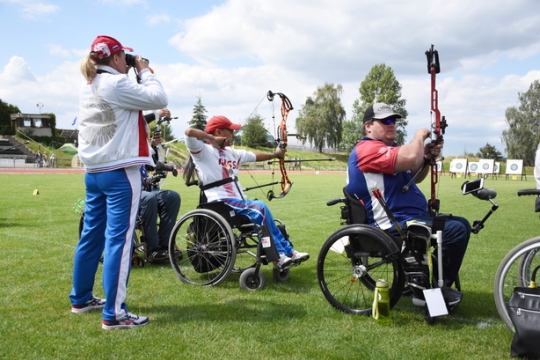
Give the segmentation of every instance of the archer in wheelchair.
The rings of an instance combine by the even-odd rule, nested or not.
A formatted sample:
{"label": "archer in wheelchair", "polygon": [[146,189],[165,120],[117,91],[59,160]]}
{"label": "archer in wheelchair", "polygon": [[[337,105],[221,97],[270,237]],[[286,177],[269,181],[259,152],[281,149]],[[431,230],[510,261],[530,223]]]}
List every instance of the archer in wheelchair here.
{"label": "archer in wheelchair", "polygon": [[[385,104],[377,103],[366,110],[364,118],[364,136],[351,152],[348,163],[348,182],[343,190],[345,197],[329,201],[328,206],[343,202],[341,217],[348,226],[333,233],[323,246],[319,255],[317,267],[319,282],[324,295],[333,306],[345,312],[371,314],[374,284],[379,278],[387,280],[390,285],[390,296],[391,306],[395,305],[402,294],[412,294],[414,305],[426,306],[426,290],[438,288],[448,311],[453,309],[462,299],[458,274],[467,248],[471,232],[477,233],[497,206],[490,200],[497,194],[492,190],[483,189],[483,179],[463,185],[463,194],[471,193],[481,199],[491,201],[493,206],[489,213],[480,221],[475,221],[473,226],[463,217],[438,214],[438,200],[431,206],[416,184],[426,178],[431,160],[439,155],[442,148],[442,141],[423,144],[430,136],[429,129],[419,129],[409,144],[397,146],[395,142],[396,134],[396,120],[402,117]],[[432,317],[427,313],[427,318],[430,322]]]}
{"label": "archer in wheelchair", "polygon": [[[155,186],[161,176],[159,172],[149,176],[147,169],[141,165],[141,173],[143,180],[143,189],[141,195],[138,226],[142,227],[142,232],[144,235],[144,239],[140,239],[145,245],[146,260],[150,262],[158,262],[169,260],[168,246],[170,235],[175,224],[179,212],[181,201],[180,195],[176,192],[172,190],[164,190]],[[181,256],[180,252],[176,249],[176,256]]]}
{"label": "archer in wheelchair", "polygon": [[240,282],[242,288],[250,290],[263,288],[265,284],[264,275],[260,270],[261,265],[274,263],[274,279],[281,282],[287,278],[289,268],[300,264],[309,258],[309,254],[297,251],[293,247],[283,224],[274,217],[263,201],[247,199],[237,178],[239,166],[243,162],[266,161],[283,156],[287,149],[278,146],[273,153],[253,152],[233,149],[229,146],[233,143],[234,131],[240,129],[241,125],[233,123],[224,116],[214,116],[207,122],[206,131],[190,128],[185,131],[185,143],[191,155],[184,172],[187,185],[198,184],[201,190],[200,204],[197,209],[186,214],[177,222],[170,240],[169,249],[175,246],[187,256],[180,260],[170,258],[173,267],[182,281],[189,283],[203,285],[216,285],[222,282],[231,271],[241,273]]}
{"label": "archer in wheelchair", "polygon": [[[149,123],[155,120],[156,126],[151,139],[152,157],[157,167],[141,166],[142,188],[139,215],[139,225],[142,229],[140,242],[144,244],[145,259],[153,264],[169,260],[168,245],[171,232],[176,222],[180,207],[181,201],[180,195],[176,191],[162,189],[163,184],[169,172],[176,177],[178,173],[174,165],[167,162],[167,155],[168,147],[163,144],[162,131],[162,122],[169,123],[173,119],[169,110],[165,108],[145,115],[145,120]],[[176,250],[176,256],[181,256],[180,252]]]}

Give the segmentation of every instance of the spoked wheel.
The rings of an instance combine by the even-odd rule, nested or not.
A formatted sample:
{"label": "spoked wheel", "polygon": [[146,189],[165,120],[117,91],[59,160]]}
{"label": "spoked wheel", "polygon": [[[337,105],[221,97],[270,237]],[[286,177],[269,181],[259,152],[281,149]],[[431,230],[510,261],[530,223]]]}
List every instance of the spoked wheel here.
{"label": "spoked wheel", "polygon": [[504,258],[501,262],[496,273],[494,285],[494,294],[496,307],[501,318],[509,329],[514,332],[513,325],[508,312],[508,303],[512,294],[515,286],[524,287],[528,286],[531,279],[531,274],[535,267],[540,265],[540,237],[535,237],[520,244],[511,250]]}
{"label": "spoked wheel", "polygon": [[146,262],[146,243],[145,238],[143,234],[142,227],[142,222],[137,219],[137,224],[133,240],[134,244],[134,250],[132,256],[132,265],[140,267],[144,267]]}
{"label": "spoked wheel", "polygon": [[255,274],[257,268],[250,268],[241,273],[239,281],[240,285],[242,289],[250,291],[263,289],[266,285],[266,279],[264,273],[260,270]]}
{"label": "spoked wheel", "polygon": [[350,225],[333,233],[324,244],[319,254],[317,265],[317,273],[319,284],[324,295],[331,305],[338,309],[347,313],[371,315],[375,285],[378,279],[385,279],[389,284],[390,301],[392,307],[397,303],[403,291],[404,281],[404,274],[400,264],[400,251],[393,238],[379,229],[365,225]]}
{"label": "spoked wheel", "polygon": [[[189,284],[208,286],[209,285],[217,285],[225,280],[232,269],[236,259],[235,238],[230,226],[222,216],[213,211],[205,209],[196,209],[184,215],[174,226],[169,243],[169,259],[175,272],[182,281]],[[183,257],[174,257],[175,250],[180,250]]]}

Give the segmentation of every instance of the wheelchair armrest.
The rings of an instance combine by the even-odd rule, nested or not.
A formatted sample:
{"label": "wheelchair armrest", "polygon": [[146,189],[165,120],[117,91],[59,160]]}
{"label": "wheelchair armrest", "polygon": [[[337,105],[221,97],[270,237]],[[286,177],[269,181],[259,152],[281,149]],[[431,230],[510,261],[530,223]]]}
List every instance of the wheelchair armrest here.
{"label": "wheelchair armrest", "polygon": [[345,202],[345,198],[339,198],[331,200],[326,203],[327,205],[328,206],[332,206],[338,203],[342,203]]}

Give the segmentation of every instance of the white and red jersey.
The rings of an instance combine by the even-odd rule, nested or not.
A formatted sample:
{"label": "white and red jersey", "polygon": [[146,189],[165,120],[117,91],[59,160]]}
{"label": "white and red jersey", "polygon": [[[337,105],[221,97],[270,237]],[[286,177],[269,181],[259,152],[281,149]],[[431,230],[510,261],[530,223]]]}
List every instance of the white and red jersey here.
{"label": "white and red jersey", "polygon": [[[238,150],[228,147],[218,149],[194,137],[185,136],[185,143],[194,161],[199,179],[205,185],[234,176],[238,177],[240,164],[244,162],[256,162],[256,157],[254,153],[243,150]],[[242,190],[241,184],[238,180],[237,183],[232,182],[205,190],[205,194],[207,198],[208,202],[219,200],[226,198],[246,199],[247,198]]]}
{"label": "white and red jersey", "polygon": [[376,226],[384,230],[393,226],[387,215],[377,199],[373,195],[372,189],[377,188],[383,195],[384,199],[392,213],[398,222],[402,223],[416,217],[428,215],[427,201],[424,195],[414,183],[404,194],[401,189],[409,183],[413,176],[410,171],[394,173],[395,164],[399,150],[399,146],[388,146],[382,141],[364,137],[355,147],[351,153],[348,161],[347,190],[352,196],[363,201],[366,211],[368,225]]}

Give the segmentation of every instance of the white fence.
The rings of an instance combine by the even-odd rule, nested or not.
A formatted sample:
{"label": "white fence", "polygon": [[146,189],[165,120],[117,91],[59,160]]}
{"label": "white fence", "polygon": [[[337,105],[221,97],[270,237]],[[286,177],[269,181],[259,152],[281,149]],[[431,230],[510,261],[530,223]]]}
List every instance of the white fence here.
{"label": "white fence", "polygon": [[23,156],[23,158],[11,157],[13,158],[0,158],[0,167],[9,168],[31,168],[36,167],[36,164],[32,163],[26,163],[26,156]]}

